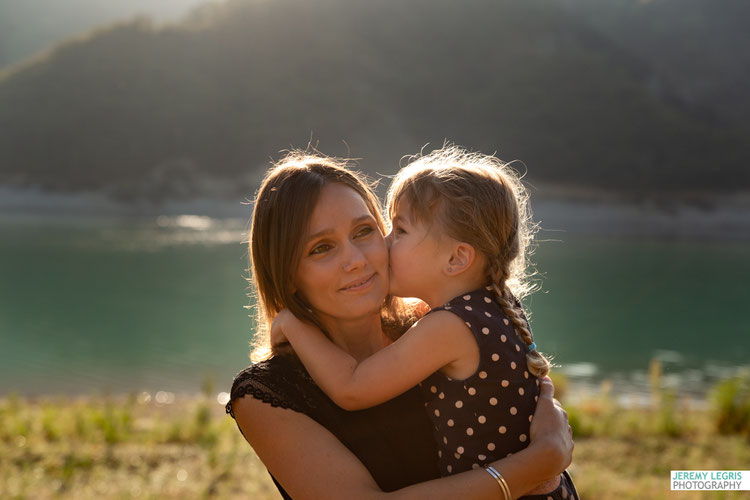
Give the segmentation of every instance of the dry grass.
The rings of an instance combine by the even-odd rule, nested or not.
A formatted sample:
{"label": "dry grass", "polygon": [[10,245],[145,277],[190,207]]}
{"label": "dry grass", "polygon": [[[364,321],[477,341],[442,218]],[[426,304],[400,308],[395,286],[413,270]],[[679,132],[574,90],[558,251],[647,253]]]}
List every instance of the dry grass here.
{"label": "dry grass", "polygon": [[204,397],[176,398],[172,404],[136,401],[132,398],[112,400],[92,399],[69,401],[59,399],[30,401],[13,398],[0,401],[0,498],[191,498],[237,496],[262,500],[279,497],[262,464],[237,430],[234,422],[217,402]]}
{"label": "dry grass", "polygon": [[[33,400],[13,397],[0,400],[0,498],[170,498],[237,497],[259,499],[279,498],[263,466],[237,430],[233,421],[216,401],[203,396],[179,397],[172,404],[159,404],[134,397],[109,399],[105,398]],[[675,469],[747,469],[750,462],[750,443],[746,434],[718,434],[714,413],[687,409],[674,402],[652,410],[624,410],[613,405],[605,396],[568,408],[577,433],[575,463],[570,470],[584,499],[651,499],[748,498],[747,492],[669,492],[669,471]]]}

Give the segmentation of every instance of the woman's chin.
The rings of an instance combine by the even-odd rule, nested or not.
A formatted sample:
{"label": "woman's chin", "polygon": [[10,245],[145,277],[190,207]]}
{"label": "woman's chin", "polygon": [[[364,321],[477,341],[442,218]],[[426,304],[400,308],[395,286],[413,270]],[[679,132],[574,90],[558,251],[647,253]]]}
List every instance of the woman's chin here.
{"label": "woman's chin", "polygon": [[346,304],[341,305],[352,312],[356,311],[360,311],[364,313],[368,313],[374,310],[378,311],[382,308],[388,289],[380,280],[376,280],[364,289],[352,291],[343,291]]}

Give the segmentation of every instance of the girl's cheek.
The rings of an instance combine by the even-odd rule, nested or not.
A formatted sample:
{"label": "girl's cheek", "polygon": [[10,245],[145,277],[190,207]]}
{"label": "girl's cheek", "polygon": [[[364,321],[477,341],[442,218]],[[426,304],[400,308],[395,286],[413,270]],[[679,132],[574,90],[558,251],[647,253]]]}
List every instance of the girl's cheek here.
{"label": "girl's cheek", "polygon": [[392,245],[389,250],[388,259],[389,257],[389,264],[392,265],[397,258],[398,254],[398,250],[396,245]]}

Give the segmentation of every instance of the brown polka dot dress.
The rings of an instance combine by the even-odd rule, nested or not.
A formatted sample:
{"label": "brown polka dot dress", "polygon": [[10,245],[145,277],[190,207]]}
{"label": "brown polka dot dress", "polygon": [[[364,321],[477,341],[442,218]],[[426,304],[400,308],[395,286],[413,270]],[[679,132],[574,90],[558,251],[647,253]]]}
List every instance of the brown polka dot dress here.
{"label": "brown polka dot dress", "polygon": [[[432,421],[435,439],[438,445],[439,467],[442,475],[449,475],[479,467],[517,452],[528,446],[530,425],[540,390],[538,379],[528,371],[526,361],[528,346],[515,331],[512,323],[494,298],[494,294],[488,287],[456,297],[448,303],[431,311],[443,310],[456,314],[465,322],[474,335],[479,347],[480,359],[476,372],[465,380],[455,380],[439,372],[433,374],[420,384],[427,412]],[[578,498],[567,474],[559,489],[541,496],[535,495],[528,498]]]}

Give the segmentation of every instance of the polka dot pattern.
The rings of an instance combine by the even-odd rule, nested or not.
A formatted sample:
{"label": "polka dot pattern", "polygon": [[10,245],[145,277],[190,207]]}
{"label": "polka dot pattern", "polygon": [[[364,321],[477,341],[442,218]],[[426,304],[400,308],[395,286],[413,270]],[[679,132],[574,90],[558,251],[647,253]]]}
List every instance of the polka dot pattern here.
{"label": "polka dot pattern", "polygon": [[496,302],[491,291],[482,289],[457,297],[444,306],[432,310],[446,310],[460,317],[471,331],[479,347],[480,361],[475,373],[465,380],[454,380],[438,372],[432,375],[421,384],[423,397],[427,403],[427,414],[432,420],[436,442],[440,444],[439,465],[442,474],[447,475],[469,470],[476,465],[479,467],[525,448],[528,444],[529,427],[536,404],[534,399],[539,393],[538,380],[525,370],[528,347],[514,332],[513,325]]}

